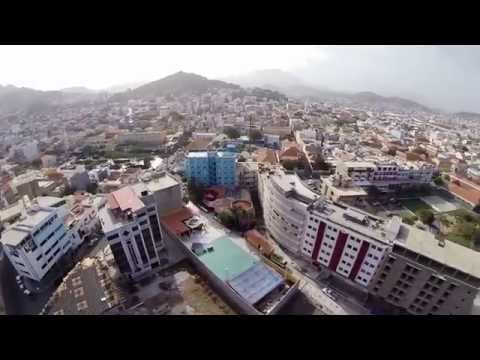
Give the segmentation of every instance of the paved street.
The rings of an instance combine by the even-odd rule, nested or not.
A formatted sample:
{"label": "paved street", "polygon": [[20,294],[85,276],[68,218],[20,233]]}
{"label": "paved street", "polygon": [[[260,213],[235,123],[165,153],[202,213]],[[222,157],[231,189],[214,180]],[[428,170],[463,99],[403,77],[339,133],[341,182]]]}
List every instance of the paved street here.
{"label": "paved street", "polygon": [[0,282],[1,288],[4,298],[6,313],[9,315],[35,315],[39,313],[48,300],[54,289],[49,289],[43,293],[30,296],[25,295],[19,288],[15,278],[17,274],[15,270],[6,257],[0,262]]}
{"label": "paved street", "polygon": [[[29,296],[25,295],[19,288],[16,281],[17,273],[7,258],[3,257],[0,261],[0,284],[2,293],[4,297],[5,306],[7,314],[16,315],[34,315],[39,313],[55,290],[56,286],[54,280],[50,281],[42,288],[40,293],[36,293]],[[92,248],[85,243],[80,249],[75,258],[77,261],[87,256],[93,256],[105,247],[107,243],[105,239],[101,239]]]}

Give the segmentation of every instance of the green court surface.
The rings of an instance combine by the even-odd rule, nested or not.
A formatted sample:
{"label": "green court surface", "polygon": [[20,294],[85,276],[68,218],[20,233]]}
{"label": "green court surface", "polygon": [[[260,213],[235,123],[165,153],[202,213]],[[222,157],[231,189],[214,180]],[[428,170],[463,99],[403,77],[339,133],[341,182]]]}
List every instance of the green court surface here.
{"label": "green court surface", "polygon": [[406,200],[401,200],[401,204],[405,207],[412,212],[416,214],[421,210],[430,210],[434,212],[435,212],[428,204],[423,201],[419,199],[408,199]]}
{"label": "green court surface", "polygon": [[258,261],[234,243],[226,236],[216,240],[211,244],[214,249],[212,252],[206,252],[198,258],[217,276],[224,281],[230,280],[247,270]]}

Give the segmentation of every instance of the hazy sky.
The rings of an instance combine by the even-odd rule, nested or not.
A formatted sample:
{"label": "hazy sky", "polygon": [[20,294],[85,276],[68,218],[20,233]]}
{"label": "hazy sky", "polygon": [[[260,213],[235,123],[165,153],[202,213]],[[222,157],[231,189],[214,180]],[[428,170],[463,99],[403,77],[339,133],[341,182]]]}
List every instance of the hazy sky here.
{"label": "hazy sky", "polygon": [[253,46],[39,46],[0,46],[0,84],[10,84],[45,90],[59,89],[74,86],[83,86],[95,89],[105,88],[114,85],[138,81],[153,81],[180,70],[197,73],[214,79],[265,69],[279,69],[291,72],[310,84],[337,90],[362,91],[373,91],[386,96],[402,96],[423,102],[428,105],[454,111],[461,110],[480,111],[480,102],[476,99],[480,91],[480,46]]}

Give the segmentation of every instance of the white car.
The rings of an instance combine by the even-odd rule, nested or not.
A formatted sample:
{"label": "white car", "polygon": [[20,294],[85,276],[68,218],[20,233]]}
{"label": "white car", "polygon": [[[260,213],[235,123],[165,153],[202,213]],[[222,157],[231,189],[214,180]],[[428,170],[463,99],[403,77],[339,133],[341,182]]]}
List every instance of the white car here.
{"label": "white car", "polygon": [[25,289],[24,292],[24,294],[28,296],[29,295],[31,295],[31,291],[27,289]]}
{"label": "white car", "polygon": [[332,290],[328,288],[323,288],[322,291],[331,299],[335,301],[336,299],[336,298]]}
{"label": "white car", "polygon": [[22,281],[22,276],[21,275],[17,275],[16,278],[17,283],[21,283]]}

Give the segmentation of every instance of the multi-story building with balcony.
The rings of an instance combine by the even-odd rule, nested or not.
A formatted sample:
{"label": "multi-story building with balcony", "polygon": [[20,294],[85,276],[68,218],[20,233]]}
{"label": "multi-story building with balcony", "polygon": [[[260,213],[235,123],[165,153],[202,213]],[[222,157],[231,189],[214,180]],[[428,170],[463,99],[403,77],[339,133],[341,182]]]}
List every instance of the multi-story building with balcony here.
{"label": "multi-story building with balcony", "polygon": [[27,277],[35,281],[40,281],[48,272],[71,247],[72,243],[71,235],[64,223],[64,219],[67,211],[64,206],[65,202],[61,198],[45,197],[35,198],[31,203],[26,195],[23,200],[24,205],[22,206],[20,218],[3,232],[0,240],[3,245],[6,255],[19,275]]}
{"label": "multi-story building with balcony", "polygon": [[142,199],[141,194],[137,194],[131,186],[126,186],[107,195],[107,202],[99,211],[100,223],[116,262],[121,273],[129,279],[137,279],[160,266],[160,253],[164,248],[164,244],[157,211],[157,205],[153,203],[147,205]]}
{"label": "multi-story building with balcony", "polygon": [[390,189],[398,187],[406,187],[415,185],[424,184],[431,182],[433,174],[437,168],[434,165],[421,162],[412,162],[401,164],[394,162],[374,162],[366,161],[362,162],[352,161],[337,161],[335,177],[351,181],[353,186],[359,186],[366,187],[373,186],[380,190],[388,191]]}
{"label": "multi-story building with balcony", "polygon": [[449,241],[442,241],[437,239],[430,233],[409,226],[407,236],[394,244],[369,285],[370,293],[376,297],[383,299],[390,304],[403,309],[412,314],[428,314],[439,315],[470,314],[474,300],[480,288],[480,266],[478,253],[473,250]]}
{"label": "multi-story building with balcony", "polygon": [[236,166],[237,158],[235,153],[227,152],[190,152],[186,158],[185,169],[185,174],[188,180],[204,186],[213,186],[215,185],[224,186],[228,188],[233,188],[237,185]]}
{"label": "multi-story building with balcony", "polygon": [[346,205],[330,201],[309,189],[295,174],[287,173],[278,167],[261,166],[259,172],[259,193],[263,208],[265,224],[271,238],[287,250],[308,259],[322,271],[327,271],[344,280],[348,284],[363,290],[413,314],[469,314],[475,297],[480,289],[480,254],[473,250],[448,241],[439,241],[433,234],[402,223],[399,217],[383,219]]}

